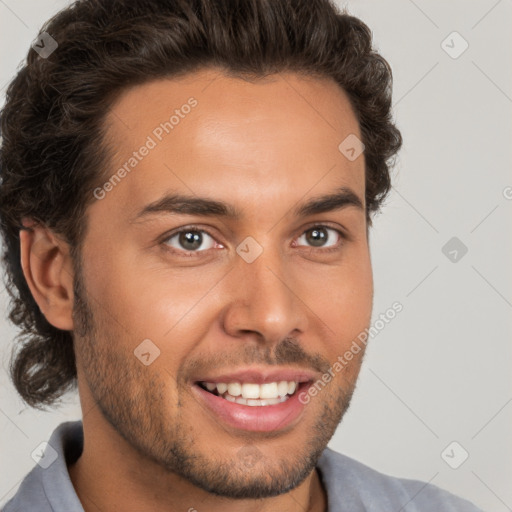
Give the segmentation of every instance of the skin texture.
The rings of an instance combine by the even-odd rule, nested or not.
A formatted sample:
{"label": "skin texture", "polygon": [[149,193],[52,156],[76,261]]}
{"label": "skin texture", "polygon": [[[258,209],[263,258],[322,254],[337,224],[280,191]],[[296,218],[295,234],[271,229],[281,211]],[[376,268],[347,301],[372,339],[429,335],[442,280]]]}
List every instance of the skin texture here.
{"label": "skin texture", "polygon": [[[365,207],[364,154],[350,162],[337,147],[350,134],[360,135],[359,126],[344,92],[333,81],[285,72],[252,82],[226,76],[220,69],[205,69],[177,79],[156,80],[125,91],[106,115],[110,143],[115,150],[106,180],[117,171],[163,122],[192,96],[198,102],[119,183],[87,209],[88,229],[81,260],[73,265],[66,244],[42,225],[21,233],[22,265],[32,293],[50,324],[74,332],[80,400],[82,405],[85,442],[83,455],[69,468],[72,481],[86,511],[181,511],[325,511],[326,497],[315,464],[348,407],[364,353],[364,348],[304,408],[298,422],[272,432],[247,432],[223,424],[195,398],[190,389],[198,375],[214,375],[243,368],[303,368],[320,377],[371,322],[373,284],[365,211],[353,206],[298,218],[292,213],[297,204],[345,186],[353,190]],[[242,212],[242,218],[163,213],[133,220],[143,207],[170,192],[205,197],[234,205]],[[237,254],[236,247],[250,235],[264,250],[251,264]],[[161,354],[146,367],[133,352],[147,338],[159,349]],[[191,226],[204,232],[198,251],[174,234],[177,229]],[[325,243],[316,245],[309,228],[324,225]],[[347,234],[342,239],[335,228]]]}

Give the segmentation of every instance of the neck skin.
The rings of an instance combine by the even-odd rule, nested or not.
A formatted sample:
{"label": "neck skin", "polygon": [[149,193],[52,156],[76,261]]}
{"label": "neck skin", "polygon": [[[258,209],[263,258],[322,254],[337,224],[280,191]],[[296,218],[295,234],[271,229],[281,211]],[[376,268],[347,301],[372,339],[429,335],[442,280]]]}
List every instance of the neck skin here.
{"label": "neck skin", "polygon": [[84,448],[81,456],[76,462],[68,467],[71,480],[84,509],[87,512],[122,510],[126,512],[150,510],[154,512],[202,511],[215,512],[268,512],[278,510],[282,512],[325,512],[327,508],[327,495],[316,469],[297,487],[284,495],[258,500],[237,500],[213,495],[193,485],[176,474],[168,472],[156,463],[147,459],[126,442],[102,416],[95,406],[83,418],[84,437]]}

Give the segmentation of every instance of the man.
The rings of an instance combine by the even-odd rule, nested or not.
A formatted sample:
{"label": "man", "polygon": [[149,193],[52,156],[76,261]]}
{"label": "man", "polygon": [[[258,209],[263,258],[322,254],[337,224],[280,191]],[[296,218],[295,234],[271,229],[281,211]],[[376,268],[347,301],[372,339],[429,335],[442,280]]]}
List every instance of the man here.
{"label": "man", "polygon": [[[30,406],[50,405],[77,383],[84,421],[60,425],[48,442],[47,463],[35,467],[3,511],[312,511],[477,511],[473,505],[434,486],[384,475],[326,447],[350,403],[365,350],[361,337],[371,320],[373,287],[368,238],[371,220],[390,188],[389,162],[401,146],[401,134],[391,121],[391,71],[385,60],[371,49],[371,33],[363,23],[323,1],[214,0],[82,0],[61,12],[45,26],[39,43],[9,87],[2,117],[2,159],[1,212],[5,264],[13,300],[10,318],[24,330],[10,371],[18,391]],[[338,358],[356,346],[345,365]]]}

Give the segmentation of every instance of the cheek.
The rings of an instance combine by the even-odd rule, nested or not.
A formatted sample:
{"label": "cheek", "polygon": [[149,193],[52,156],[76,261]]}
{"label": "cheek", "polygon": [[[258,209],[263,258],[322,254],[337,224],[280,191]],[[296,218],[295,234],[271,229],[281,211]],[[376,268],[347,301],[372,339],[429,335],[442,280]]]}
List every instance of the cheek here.
{"label": "cheek", "polygon": [[113,246],[104,246],[101,255],[89,253],[87,263],[87,280],[90,293],[100,308],[129,333],[131,337],[144,338],[153,336],[160,338],[170,331],[174,324],[187,313],[193,303],[197,301],[204,293],[203,289],[209,283],[190,279],[190,274],[176,274],[163,264],[148,264],[147,258],[140,258],[126,250],[117,249]]}
{"label": "cheek", "polygon": [[[170,374],[174,374],[207,333],[209,326],[214,319],[213,315],[217,309],[212,297],[217,285],[224,275],[206,266],[186,269],[172,269],[171,265],[148,263],[136,258],[131,258],[119,251],[108,258],[103,257],[100,263],[92,261],[88,270],[91,293],[95,299],[96,310],[102,318],[102,323],[118,349],[126,349],[127,357],[131,357],[138,347],[148,347],[158,356],[150,367],[152,372],[159,372],[166,380]],[[152,344],[141,345],[148,338]]]}
{"label": "cheek", "polygon": [[342,264],[336,269],[326,274],[322,280],[324,283],[321,292],[317,292],[314,304],[314,309],[330,329],[329,333],[337,338],[338,342],[348,343],[369,325],[371,318],[373,299],[373,279],[371,266],[369,258],[362,254],[360,258],[352,263]]}
{"label": "cheek", "polygon": [[366,344],[361,341],[361,333],[364,335],[371,322],[373,299],[373,278],[369,254],[361,254],[357,262],[348,268],[343,280],[337,283],[336,290],[334,282],[331,291],[332,299],[329,306],[330,322],[334,325],[333,329],[338,336],[330,352],[330,356],[336,376],[336,380],[343,388],[350,388],[358,376],[366,348]]}

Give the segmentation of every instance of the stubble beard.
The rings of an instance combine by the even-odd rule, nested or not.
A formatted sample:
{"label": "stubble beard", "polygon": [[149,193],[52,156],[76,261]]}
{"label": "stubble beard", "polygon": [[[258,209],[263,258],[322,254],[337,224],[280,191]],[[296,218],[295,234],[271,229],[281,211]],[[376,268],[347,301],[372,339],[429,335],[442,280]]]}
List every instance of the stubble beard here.
{"label": "stubble beard", "polygon": [[[301,444],[286,452],[287,458],[278,460],[263,456],[264,449],[259,450],[256,443],[248,442],[233,454],[219,455],[206,454],[198,449],[194,442],[193,429],[183,421],[183,400],[178,398],[171,422],[163,413],[171,406],[166,400],[164,380],[141,364],[129,350],[121,351],[107,318],[102,323],[101,316],[92,312],[79,267],[75,272],[74,335],[75,353],[91,395],[100,412],[120,436],[140,454],[142,460],[157,464],[168,472],[179,476],[208,493],[234,499],[259,499],[277,496],[290,491],[303,482],[314,469],[321,455],[349,407],[355,386],[355,378],[352,383],[346,381],[346,389],[334,385],[326,386],[313,400],[323,400],[321,411]],[[178,387],[178,396],[182,397],[188,395]]]}

